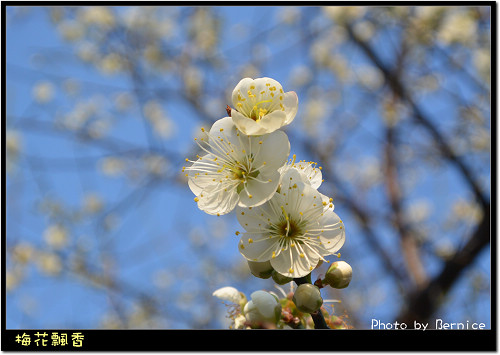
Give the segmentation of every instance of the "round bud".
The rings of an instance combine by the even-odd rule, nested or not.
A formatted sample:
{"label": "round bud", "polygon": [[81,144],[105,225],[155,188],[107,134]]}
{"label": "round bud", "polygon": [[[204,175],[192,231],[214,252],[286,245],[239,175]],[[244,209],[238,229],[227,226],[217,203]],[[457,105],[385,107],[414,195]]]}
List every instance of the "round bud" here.
{"label": "round bud", "polygon": [[276,284],[280,285],[284,285],[288,283],[293,280],[293,278],[287,277],[273,270],[273,271],[271,275]]}
{"label": "round bud", "polygon": [[332,263],[325,275],[324,282],[334,288],[340,289],[344,288],[348,286],[352,278],[352,270],[351,266],[347,263],[343,261],[339,261]]}
{"label": "round bud", "polygon": [[274,269],[271,265],[270,261],[262,262],[260,262],[248,261],[248,265],[250,270],[253,275],[259,278],[266,279],[270,278],[271,274]]}
{"label": "round bud", "polygon": [[244,306],[243,312],[248,322],[253,323],[266,322],[270,322],[276,324],[281,317],[281,305],[278,299],[273,295],[267,292],[263,291],[256,291],[251,294],[251,300]]}
{"label": "round bud", "polygon": [[323,303],[320,291],[318,287],[311,284],[308,283],[299,285],[295,292],[293,297],[293,301],[299,311],[306,313],[312,313],[320,309]]}

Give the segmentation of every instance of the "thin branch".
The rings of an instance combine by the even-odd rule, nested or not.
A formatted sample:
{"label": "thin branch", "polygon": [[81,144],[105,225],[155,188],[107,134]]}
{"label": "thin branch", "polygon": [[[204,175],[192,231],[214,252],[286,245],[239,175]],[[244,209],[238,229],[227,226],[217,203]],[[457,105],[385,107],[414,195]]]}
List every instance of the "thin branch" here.
{"label": "thin branch", "polygon": [[444,297],[462,273],[475,259],[483,249],[489,245],[491,229],[490,222],[490,206],[488,205],[486,209],[481,222],[474,233],[463,248],[456,252],[454,256],[445,263],[440,273],[429,282],[427,287],[414,291],[410,296],[407,305],[396,318],[399,322],[403,322],[413,327],[414,321],[421,322],[426,322],[436,311],[443,301]]}
{"label": "thin branch", "polygon": [[443,156],[447,160],[458,169],[473,191],[484,210],[489,204],[487,199],[484,195],[479,185],[475,180],[471,171],[453,150],[448,143],[443,135],[441,134],[428,116],[424,114],[420,107],[414,102],[409,92],[398,77],[385,65],[369,44],[362,40],[355,34],[350,25],[346,24],[345,27],[352,41],[359,46],[359,47],[382,73],[388,85],[395,95],[408,104],[411,108],[418,123],[427,129],[434,139]]}
{"label": "thin branch", "polygon": [[[369,213],[353,198],[342,198],[337,195],[337,200],[342,199],[343,205],[353,213],[357,217],[360,226],[363,232],[362,234],[370,246],[379,257],[387,270],[397,279],[399,286],[403,288],[408,286],[408,279],[406,274],[397,266],[393,262],[394,258],[389,255],[379,242],[380,238],[376,234],[372,228],[373,224]],[[341,179],[335,173],[330,161],[331,151],[324,147],[320,148],[311,141],[304,141],[303,144],[307,150],[319,158],[318,160],[322,162],[324,177],[328,176],[328,180],[340,191],[347,191]]]}
{"label": "thin branch", "polygon": [[387,127],[386,136],[387,140],[385,151],[386,162],[385,167],[386,185],[387,193],[393,213],[394,222],[399,234],[401,241],[401,246],[407,266],[408,273],[411,275],[417,287],[421,287],[426,282],[426,275],[420,259],[418,248],[414,235],[404,220],[401,203],[402,197],[398,176],[398,168],[395,153],[397,149],[395,145],[395,127]]}

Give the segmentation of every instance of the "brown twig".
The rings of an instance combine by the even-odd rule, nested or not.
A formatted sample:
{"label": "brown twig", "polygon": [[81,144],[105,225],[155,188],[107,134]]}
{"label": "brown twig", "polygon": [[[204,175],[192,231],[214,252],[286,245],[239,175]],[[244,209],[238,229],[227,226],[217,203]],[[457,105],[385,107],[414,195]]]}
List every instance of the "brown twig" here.
{"label": "brown twig", "polygon": [[418,289],[426,283],[426,275],[420,259],[418,248],[414,235],[410,228],[404,220],[401,203],[401,191],[399,182],[397,161],[395,155],[396,148],[395,135],[396,129],[392,126],[388,126],[386,133],[385,160],[385,178],[387,193],[393,214],[395,226],[398,231],[401,241],[401,246],[405,261],[407,266],[408,274],[411,275]]}
{"label": "brown twig", "polygon": [[415,290],[410,296],[408,307],[398,316],[396,320],[410,324],[414,321],[425,321],[436,311],[441,303],[442,297],[452,286],[459,276],[490,241],[490,204],[479,185],[475,180],[471,171],[453,150],[443,135],[439,132],[437,128],[414,101],[404,85],[400,80],[381,60],[372,48],[355,34],[350,25],[346,24],[346,29],[350,38],[367,56],[382,73],[386,82],[394,95],[398,97],[410,107],[417,122],[423,126],[430,133],[442,155],[451,164],[456,167],[473,192],[482,207],[483,219],[476,231],[469,239],[466,245],[444,264],[442,271],[428,283],[427,287]]}
{"label": "brown twig", "polygon": [[471,171],[452,149],[443,135],[438,130],[429,117],[426,116],[418,105],[413,100],[406,88],[400,80],[382,61],[372,48],[364,41],[359,38],[352,29],[350,25],[346,24],[345,27],[350,38],[367,56],[372,62],[382,73],[386,82],[394,94],[407,104],[412,110],[416,121],[424,127],[432,136],[443,156],[447,160],[458,169],[473,191],[477,199],[484,209],[488,204],[488,200],[485,197],[482,190],[479,185],[475,180]]}
{"label": "brown twig", "polygon": [[490,207],[488,205],[479,226],[463,248],[456,252],[454,256],[445,263],[440,273],[430,281],[426,288],[414,291],[409,298],[409,302],[406,308],[400,313],[396,319],[401,322],[406,322],[410,327],[414,321],[421,322],[427,321],[432,314],[437,310],[443,299],[443,297],[450,289],[461,274],[474,260],[477,256],[490,242],[490,234],[491,230],[490,221]]}

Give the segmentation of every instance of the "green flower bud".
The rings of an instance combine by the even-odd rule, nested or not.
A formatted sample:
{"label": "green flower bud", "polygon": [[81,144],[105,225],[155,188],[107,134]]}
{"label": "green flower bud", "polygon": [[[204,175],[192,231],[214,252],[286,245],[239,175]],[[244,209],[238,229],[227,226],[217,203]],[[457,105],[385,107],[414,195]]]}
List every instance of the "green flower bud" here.
{"label": "green flower bud", "polygon": [[251,294],[251,300],[244,306],[243,312],[248,322],[252,323],[269,322],[275,324],[278,322],[281,317],[281,305],[278,299],[273,295],[267,292],[263,291],[256,291]]}
{"label": "green flower bud", "polygon": [[299,311],[306,313],[312,313],[320,309],[323,303],[320,291],[318,287],[309,283],[305,283],[298,286],[293,296],[293,301]]}
{"label": "green flower bud", "polygon": [[279,285],[283,285],[288,283],[293,280],[293,278],[287,277],[273,270],[272,274],[271,275],[273,280]]}
{"label": "green flower bud", "polygon": [[271,265],[270,261],[262,262],[260,262],[248,261],[248,265],[250,270],[253,275],[259,278],[266,279],[270,278],[271,274],[274,270],[272,266]]}
{"label": "green flower bud", "polygon": [[352,270],[351,266],[347,263],[343,261],[337,261],[332,264],[327,271],[323,282],[329,285],[334,288],[340,289],[344,288],[348,286],[352,278]]}

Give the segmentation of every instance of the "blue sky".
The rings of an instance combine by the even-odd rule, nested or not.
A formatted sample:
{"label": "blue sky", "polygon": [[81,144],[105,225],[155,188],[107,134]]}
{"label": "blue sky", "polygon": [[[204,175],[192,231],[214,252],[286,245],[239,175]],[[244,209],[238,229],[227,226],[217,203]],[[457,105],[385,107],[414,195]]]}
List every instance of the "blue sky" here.
{"label": "blue sky", "polygon": [[[88,246],[90,260],[100,260],[108,249],[116,256],[119,278],[149,292],[156,292],[150,275],[159,270],[185,264],[197,265],[199,256],[185,240],[173,240],[161,237],[173,230],[180,235],[189,233],[190,220],[213,231],[220,227],[228,235],[238,228],[233,215],[224,216],[223,223],[199,210],[193,204],[193,196],[187,186],[160,184],[148,192],[139,191],[133,206],[125,206],[119,220],[119,227],[104,239],[93,238],[100,233],[91,220],[78,227],[75,243],[80,242]],[[90,191],[98,192],[110,206],[120,201],[133,190],[126,179],[97,178],[92,159],[105,156],[106,150],[77,141],[66,135],[57,133],[43,134],[33,129],[23,129],[23,150],[31,159],[21,161],[23,172],[20,180],[7,179],[7,197],[11,193],[21,197],[14,205],[7,204],[7,243],[26,239],[37,245],[41,244],[41,235],[49,221],[35,207],[42,197],[52,196],[67,206],[76,208],[81,205],[83,196]],[[96,93],[110,101],[114,94],[130,89],[130,79],[122,75],[111,78],[102,75],[93,68],[78,63],[70,46],[62,40],[40,8],[33,8],[28,20],[8,22],[6,33],[7,128],[18,129],[28,118],[46,122],[54,121],[54,112],[64,113],[70,110],[74,102],[65,97],[58,85],[55,100],[44,107],[34,104],[32,97],[33,85],[41,80],[48,80],[59,84],[68,76],[82,83],[82,96],[91,100]],[[94,328],[108,307],[106,294],[89,287],[67,274],[55,279],[43,276],[32,265],[25,276],[28,281],[7,297],[7,328]],[[301,40],[285,30],[277,32],[284,44],[276,48],[266,33],[275,26],[277,11],[274,7],[259,8],[234,6],[217,9],[225,22],[222,50],[231,61],[231,67],[238,68],[252,52],[250,48],[242,47],[240,42],[254,38],[254,43],[263,44],[262,51],[271,54],[285,52],[284,60],[271,62],[263,67],[263,76],[269,76],[286,84],[292,66],[303,60],[300,44]],[[169,106],[169,114],[174,120],[178,134],[167,140],[154,139],[153,146],[160,151],[188,152],[194,143],[191,139],[192,131],[197,125],[196,113],[182,105]],[[428,174],[430,192],[424,182],[414,193],[418,196],[425,195],[434,201],[433,210],[440,211],[462,193],[463,182],[451,171],[438,175]],[[118,119],[111,136],[129,143],[122,146],[129,149],[144,146],[147,136],[137,119],[138,112],[131,112]],[[375,111],[364,122],[359,138],[346,148],[364,155],[379,145],[382,133],[378,115]],[[237,238],[226,237],[202,247],[229,268],[241,258],[236,248]],[[374,317],[388,321],[399,311],[399,303],[384,302],[383,307],[369,308],[362,315],[365,322]],[[38,169],[33,165],[40,158],[44,161],[76,161],[54,172]],[[194,292],[212,292],[200,289],[204,284],[194,280],[176,280],[180,289],[185,288]],[[248,294],[257,289],[272,287],[268,281],[255,279],[253,283],[237,285]],[[426,109],[438,114],[450,109],[439,100],[426,99]],[[453,309],[463,303],[460,299],[447,305],[442,312],[452,321],[461,321]],[[356,259],[357,248],[362,242],[347,240],[344,256]],[[478,305],[478,318],[489,326],[489,302]],[[489,250],[485,250],[476,262],[489,275]],[[362,94],[349,91],[340,105],[350,107]],[[353,65],[367,61],[359,52],[351,51],[347,56]],[[359,232],[352,216],[346,215],[344,219],[354,237]],[[458,296],[469,285],[462,280],[451,293]],[[366,258],[365,268],[381,267],[374,259]],[[180,169],[185,155],[171,163],[171,169]],[[255,25],[262,33],[244,32],[245,25]],[[31,305],[37,309],[31,317],[20,310]],[[325,76],[319,79],[324,84],[335,86],[335,82]],[[294,136],[290,135],[292,152],[299,156],[304,153],[294,149]],[[381,229],[380,233],[385,236],[390,247],[391,232]],[[429,263],[429,271],[438,272],[439,265]],[[22,220],[9,218],[15,212],[23,215]],[[234,73],[229,73],[235,84],[240,78]],[[227,286],[217,279],[213,287]],[[418,137],[419,131],[413,131],[412,138]],[[468,95],[465,86],[461,94]],[[83,164],[85,158],[91,162]]]}

